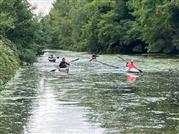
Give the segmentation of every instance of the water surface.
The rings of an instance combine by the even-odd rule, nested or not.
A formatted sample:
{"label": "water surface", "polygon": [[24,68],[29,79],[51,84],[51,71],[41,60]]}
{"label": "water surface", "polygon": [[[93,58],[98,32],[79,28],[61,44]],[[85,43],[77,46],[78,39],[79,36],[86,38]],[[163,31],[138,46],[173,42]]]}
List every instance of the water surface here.
{"label": "water surface", "polygon": [[[161,133],[174,134],[179,132],[179,107],[178,103],[179,89],[179,76],[178,67],[179,59],[175,58],[159,58],[136,56],[131,56],[123,55],[122,57],[126,59],[133,59],[138,65],[138,67],[144,71],[144,75],[137,75],[127,74],[124,67],[125,63],[118,58],[117,55],[99,55],[98,60],[105,63],[119,67],[119,70],[96,62],[92,63],[89,63],[90,54],[65,51],[51,51],[38,58],[38,60],[33,66],[21,68],[16,75],[7,85],[5,89],[0,92],[0,133],[5,134],[60,134],[58,133],[67,134],[124,134],[139,133],[146,134],[150,133],[155,134]],[[81,60],[71,63],[70,73],[66,74],[58,72],[50,72],[50,70],[55,69],[56,63],[51,63],[47,61],[50,52],[60,57],[65,57],[69,61],[78,58]]]}

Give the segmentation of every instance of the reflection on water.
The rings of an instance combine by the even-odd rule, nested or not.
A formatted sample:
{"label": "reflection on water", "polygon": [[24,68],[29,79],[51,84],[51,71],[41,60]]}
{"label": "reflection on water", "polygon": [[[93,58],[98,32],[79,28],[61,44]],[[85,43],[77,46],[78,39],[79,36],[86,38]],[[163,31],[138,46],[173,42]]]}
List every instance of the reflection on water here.
{"label": "reflection on water", "polygon": [[30,117],[29,112],[31,108],[31,103],[35,98],[37,93],[36,88],[37,90],[38,81],[38,77],[35,72],[36,72],[35,68],[28,68],[28,67],[25,69],[20,69],[15,78],[12,79],[11,82],[8,83],[6,87],[0,94],[0,133],[3,134],[8,134],[12,133],[13,134],[18,134],[23,133],[23,127],[27,120],[27,118],[29,115]]}
{"label": "reflection on water", "polygon": [[[178,99],[179,93],[178,88],[179,84],[179,74],[177,68],[179,59],[159,58],[150,58],[134,56],[132,58],[137,61],[139,67],[144,71],[144,75],[129,74],[125,73],[123,66],[126,64],[114,55],[105,55],[98,57],[99,60],[112,65],[119,66],[119,69],[112,68],[95,62],[93,63],[89,63],[90,55],[83,53],[79,53],[64,51],[53,51],[54,54],[62,57],[66,57],[69,61],[79,57],[80,60],[70,64],[71,66],[69,75],[60,72],[54,73],[49,71],[55,68],[55,63],[49,63],[47,59],[48,55],[47,53],[43,56],[39,58],[37,63],[35,63],[33,67],[27,67],[20,69],[15,78],[11,80],[0,94],[0,133],[7,134],[19,134],[23,133],[28,134],[57,134],[61,133],[65,134],[99,134],[103,133],[110,134],[147,133],[157,134],[159,133],[174,134],[179,132],[179,112]],[[124,58],[129,59],[129,56],[124,56]]]}

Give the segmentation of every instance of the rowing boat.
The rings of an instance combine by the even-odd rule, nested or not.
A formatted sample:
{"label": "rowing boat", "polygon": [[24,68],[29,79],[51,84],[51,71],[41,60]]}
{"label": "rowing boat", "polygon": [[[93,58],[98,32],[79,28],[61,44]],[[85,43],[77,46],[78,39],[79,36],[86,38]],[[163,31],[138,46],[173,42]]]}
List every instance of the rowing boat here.
{"label": "rowing boat", "polygon": [[128,73],[141,73],[138,69],[134,68],[130,69],[129,71],[127,67],[126,70]]}
{"label": "rowing boat", "polygon": [[51,70],[50,72],[58,72],[67,73],[65,74],[69,73],[69,66],[68,66],[65,68],[60,68],[57,66],[56,65],[56,69]]}
{"label": "rowing boat", "polygon": [[49,60],[48,58],[49,62],[55,62],[57,60],[54,58],[49,58]]}
{"label": "rowing boat", "polygon": [[69,73],[69,66],[65,67],[67,68],[59,68],[59,71],[62,72]]}
{"label": "rowing boat", "polygon": [[55,73],[51,73],[55,76],[59,76],[58,77],[64,76],[68,76],[69,74],[69,67],[65,68],[59,68],[54,70],[56,71],[52,71]]}
{"label": "rowing boat", "polygon": [[96,63],[97,61],[97,59],[91,59],[90,62],[92,63]]}

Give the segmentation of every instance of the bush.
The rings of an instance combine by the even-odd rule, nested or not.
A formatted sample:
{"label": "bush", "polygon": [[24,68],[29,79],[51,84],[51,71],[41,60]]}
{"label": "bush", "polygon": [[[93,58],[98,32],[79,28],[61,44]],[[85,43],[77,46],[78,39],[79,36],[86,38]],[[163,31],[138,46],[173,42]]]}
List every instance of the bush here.
{"label": "bush", "polygon": [[19,66],[19,61],[18,63],[19,59],[18,60],[17,56],[13,50],[9,48],[6,44],[8,43],[6,42],[11,43],[8,45],[12,45],[14,44],[7,40],[6,41],[0,40],[0,64],[1,62],[0,67],[0,86],[1,86],[9,80],[15,73]]}

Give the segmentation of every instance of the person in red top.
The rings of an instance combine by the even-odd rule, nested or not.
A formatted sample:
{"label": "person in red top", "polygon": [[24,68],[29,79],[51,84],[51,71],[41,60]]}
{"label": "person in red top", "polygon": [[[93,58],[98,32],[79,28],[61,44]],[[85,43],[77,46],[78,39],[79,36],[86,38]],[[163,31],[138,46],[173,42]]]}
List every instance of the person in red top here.
{"label": "person in red top", "polygon": [[60,68],[67,68],[67,66],[71,65],[67,62],[66,62],[65,58],[62,58],[62,60],[59,65]]}
{"label": "person in red top", "polygon": [[137,69],[138,70],[136,66],[136,64],[134,64],[132,60],[131,61],[126,63],[126,67],[128,67],[128,71],[130,71],[132,69]]}
{"label": "person in red top", "polygon": [[[131,72],[129,71],[135,72],[135,70],[137,70],[136,74],[138,72],[143,73],[143,71],[137,68],[136,64],[131,60],[131,61],[126,63],[126,67],[129,69],[126,71]],[[134,70],[133,71],[133,69],[134,69]]]}

